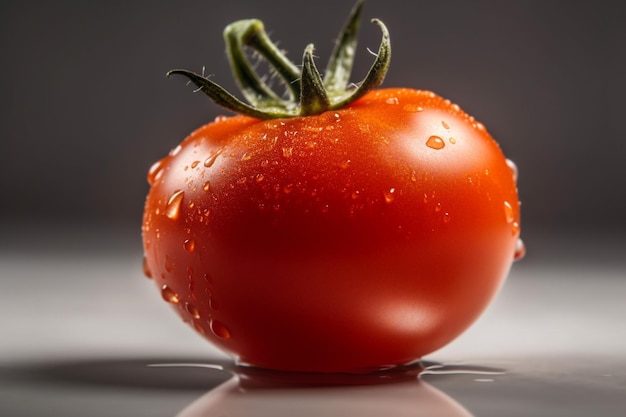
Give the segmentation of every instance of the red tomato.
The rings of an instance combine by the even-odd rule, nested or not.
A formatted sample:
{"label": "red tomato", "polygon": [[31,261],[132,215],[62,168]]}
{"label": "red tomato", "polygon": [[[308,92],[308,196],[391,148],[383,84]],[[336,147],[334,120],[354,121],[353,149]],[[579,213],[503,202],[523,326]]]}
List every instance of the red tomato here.
{"label": "red tomato", "polygon": [[148,178],[152,186],[146,201],[143,228],[146,271],[182,318],[212,343],[235,356],[240,363],[282,370],[325,372],[364,372],[411,362],[447,344],[467,328],[485,308],[503,282],[514,258],[520,229],[519,205],[514,170],[485,128],[457,106],[425,90],[387,89],[370,92],[347,106],[315,115],[265,120],[245,116],[221,117],[195,131],[167,156],[152,167]]}

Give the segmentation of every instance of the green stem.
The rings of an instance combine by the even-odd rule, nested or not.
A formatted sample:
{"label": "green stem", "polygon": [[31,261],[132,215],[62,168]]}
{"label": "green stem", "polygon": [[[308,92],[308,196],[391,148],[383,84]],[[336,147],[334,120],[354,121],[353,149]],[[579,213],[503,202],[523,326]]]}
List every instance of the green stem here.
{"label": "green stem", "polygon": [[[350,104],[381,84],[388,70],[391,55],[389,33],[384,24],[378,19],[371,20],[381,28],[382,38],[376,58],[365,78],[354,88],[349,88],[349,81],[354,59],[360,17],[363,1],[359,0],[353,9],[342,31],[327,67],[325,78],[322,77],[314,62],[313,55],[313,45],[308,45],[304,52],[301,70],[289,60],[269,38],[264,29],[263,23],[254,19],[238,21],[227,26],[224,33],[229,61],[236,80],[248,104],[241,101],[217,84],[205,77],[189,71],[179,69],[168,72],[168,76],[174,74],[184,75],[217,104],[234,112],[262,119],[317,115],[329,110],[337,110]],[[281,78],[287,88],[288,97],[284,98],[273,91],[257,73],[248,58],[245,48],[250,48],[262,56]]]}
{"label": "green stem", "polygon": [[348,85],[352,69],[357,43],[357,37],[359,26],[359,19],[364,2],[360,0],[354,7],[337,41],[325,72],[324,84],[329,91],[345,91]]}
{"label": "green stem", "polygon": [[313,44],[309,44],[305,50],[303,58],[301,86],[300,115],[304,116],[320,114],[329,109],[331,105],[321,76],[315,65],[313,58],[313,52],[314,48]]}

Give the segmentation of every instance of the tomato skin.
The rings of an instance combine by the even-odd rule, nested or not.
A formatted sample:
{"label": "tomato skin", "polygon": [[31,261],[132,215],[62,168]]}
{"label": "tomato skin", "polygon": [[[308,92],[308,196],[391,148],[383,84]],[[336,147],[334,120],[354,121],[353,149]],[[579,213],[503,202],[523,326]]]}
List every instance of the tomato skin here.
{"label": "tomato skin", "polygon": [[145,204],[143,231],[146,270],[183,319],[214,344],[235,356],[242,363],[280,370],[322,372],[364,372],[413,361],[449,343],[475,321],[499,289],[511,265],[519,233],[519,204],[514,175],[499,147],[484,128],[455,105],[427,91],[403,89],[376,90],[343,109],[313,116],[263,121],[243,116],[220,119],[193,132],[183,143],[155,165],[148,176],[152,186]]}

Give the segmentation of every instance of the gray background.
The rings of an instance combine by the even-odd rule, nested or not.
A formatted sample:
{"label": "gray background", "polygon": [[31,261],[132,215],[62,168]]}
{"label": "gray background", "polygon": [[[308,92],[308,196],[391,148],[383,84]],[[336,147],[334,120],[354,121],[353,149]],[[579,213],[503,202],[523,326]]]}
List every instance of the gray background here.
{"label": "gray background", "polygon": [[[155,287],[141,272],[140,227],[148,167],[193,130],[221,113],[205,96],[193,94],[181,79],[167,80],[163,74],[171,68],[207,69],[224,86],[235,89],[223,51],[222,28],[229,22],[250,16],[263,19],[271,35],[297,60],[308,41],[316,43],[319,66],[323,67],[352,0],[107,1],[0,1],[0,259],[0,414],[15,416],[173,416],[217,383],[190,368],[145,368],[147,364],[224,361],[224,357],[179,320],[161,300]],[[623,415],[626,369],[623,296],[626,292],[626,204],[624,98],[626,91],[626,1],[427,1],[367,0],[355,78],[360,79],[372,60],[365,47],[377,48],[380,32],[365,20],[377,16],[390,26],[393,44],[392,68],[384,85],[430,89],[450,99],[483,122],[520,169],[520,192],[523,203],[523,236],[529,251],[526,259],[514,265],[504,288],[482,318],[456,341],[426,359],[448,363],[491,365],[511,371],[506,375],[433,375],[426,379],[478,417],[498,416]]]}
{"label": "gray background", "polygon": [[[316,43],[319,67],[324,66],[336,35],[352,5],[352,1],[323,0],[306,2],[241,0],[205,1],[126,1],[122,2],[68,1],[3,1],[0,6],[0,92],[3,102],[0,118],[0,216],[5,230],[17,227],[73,228],[104,227],[134,232],[137,244],[146,187],[145,175],[149,166],[181,141],[189,132],[223,112],[202,95],[194,95],[181,79],[165,79],[164,72],[177,66],[198,71],[204,66],[223,86],[235,90],[226,61],[221,33],[226,24],[240,18],[257,17],[263,20],[271,35],[297,62],[307,42]],[[392,66],[385,85],[430,89],[451,100],[483,122],[520,169],[519,187],[523,206],[523,234],[529,247],[542,236],[593,236],[609,234],[620,238],[626,228],[626,183],[623,171],[626,154],[623,98],[626,93],[626,2],[550,1],[368,1],[365,5],[355,79],[361,78],[372,59],[365,48],[377,49],[380,31],[366,21],[373,16],[383,19],[391,30],[393,46]]]}

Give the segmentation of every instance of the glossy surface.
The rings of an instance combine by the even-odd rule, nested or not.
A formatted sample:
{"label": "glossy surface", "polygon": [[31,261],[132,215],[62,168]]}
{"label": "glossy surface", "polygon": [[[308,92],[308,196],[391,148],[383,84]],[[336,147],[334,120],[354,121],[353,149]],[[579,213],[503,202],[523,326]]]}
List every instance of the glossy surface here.
{"label": "glossy surface", "polygon": [[449,343],[477,319],[500,287],[514,258],[521,226],[514,170],[483,126],[455,105],[427,91],[388,89],[373,92],[344,109],[309,117],[260,121],[244,117],[221,118],[197,130],[150,170],[148,179],[152,186],[145,207],[143,231],[147,275],[152,277],[162,296],[190,326],[241,362],[272,369],[331,372],[362,372],[411,362]]}

